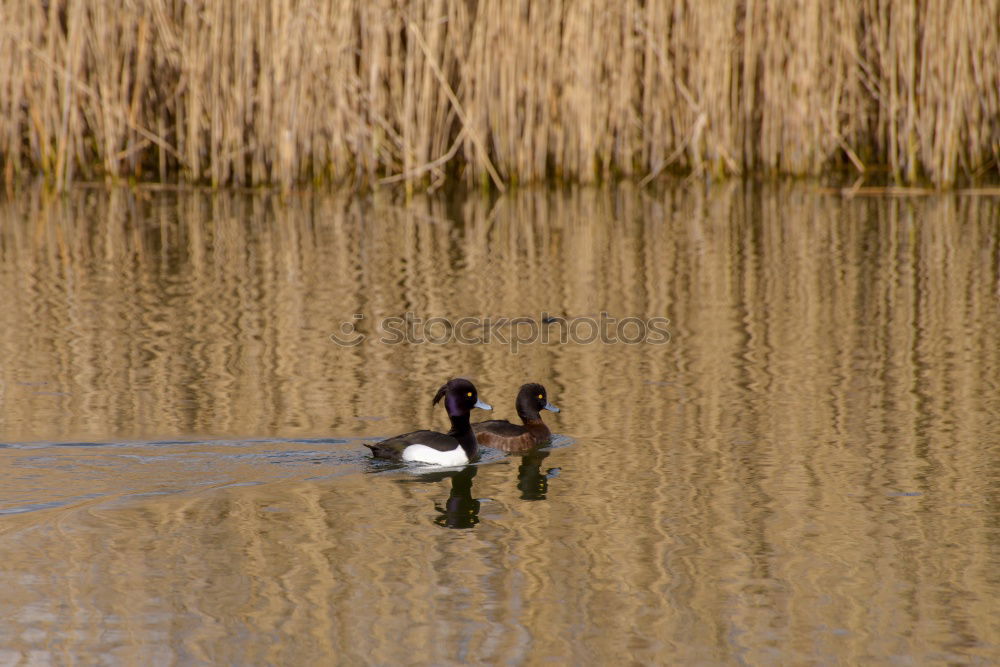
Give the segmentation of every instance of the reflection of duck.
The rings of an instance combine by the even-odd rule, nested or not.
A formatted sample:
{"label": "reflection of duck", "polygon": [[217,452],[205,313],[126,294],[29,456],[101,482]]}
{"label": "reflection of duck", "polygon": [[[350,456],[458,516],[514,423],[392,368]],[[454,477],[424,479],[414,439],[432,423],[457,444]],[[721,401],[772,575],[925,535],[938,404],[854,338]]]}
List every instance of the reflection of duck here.
{"label": "reflection of duck", "polygon": [[459,529],[471,528],[479,523],[480,502],[472,497],[472,481],[476,474],[477,466],[468,466],[452,475],[452,488],[444,507],[439,504],[435,504],[435,509],[439,512],[439,516],[435,518],[435,523],[443,527]]}
{"label": "reflection of duck", "polygon": [[438,525],[449,528],[470,528],[479,523],[480,502],[472,497],[472,481],[479,469],[475,466],[467,466],[460,469],[432,469],[422,471],[417,475],[396,480],[399,484],[424,483],[436,484],[450,478],[451,486],[449,497],[443,506],[438,502],[434,502],[434,508],[439,514],[433,521]]}
{"label": "reflection of duck", "polygon": [[548,451],[536,451],[521,457],[521,462],[518,468],[518,476],[517,487],[521,492],[520,499],[530,501],[546,499],[548,487],[548,479],[558,474],[560,468],[551,468],[542,473],[540,467],[541,462],[550,455]]}

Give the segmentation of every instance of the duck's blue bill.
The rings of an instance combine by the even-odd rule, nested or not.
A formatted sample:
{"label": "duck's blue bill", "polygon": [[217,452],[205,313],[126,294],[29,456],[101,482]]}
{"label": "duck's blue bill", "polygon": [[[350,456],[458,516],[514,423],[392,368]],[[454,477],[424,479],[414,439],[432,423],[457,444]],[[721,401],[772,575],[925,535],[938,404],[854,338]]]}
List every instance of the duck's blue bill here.
{"label": "duck's blue bill", "polygon": [[560,412],[560,409],[556,406],[548,402],[547,402],[543,409],[551,411],[556,413]]}
{"label": "duck's blue bill", "polygon": [[485,410],[492,410],[492,407],[488,404],[484,402],[481,400],[477,400],[477,401],[474,407],[477,408]]}

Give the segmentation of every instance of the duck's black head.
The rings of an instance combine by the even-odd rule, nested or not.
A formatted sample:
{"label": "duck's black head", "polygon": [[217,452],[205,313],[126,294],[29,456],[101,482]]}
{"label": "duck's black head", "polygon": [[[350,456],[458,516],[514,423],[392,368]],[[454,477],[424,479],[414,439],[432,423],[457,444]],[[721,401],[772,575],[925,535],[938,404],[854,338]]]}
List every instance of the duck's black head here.
{"label": "duck's black head", "polygon": [[554,412],[561,412],[559,408],[548,402],[548,397],[547,392],[543,385],[536,383],[526,383],[520,389],[516,401],[516,409],[519,416],[524,421],[538,419],[540,411],[544,409]]}
{"label": "duck's black head", "polygon": [[445,406],[450,417],[467,416],[473,408],[492,410],[491,406],[479,400],[476,388],[469,380],[462,378],[455,378],[450,380],[439,389],[433,400],[435,406],[443,397]]}

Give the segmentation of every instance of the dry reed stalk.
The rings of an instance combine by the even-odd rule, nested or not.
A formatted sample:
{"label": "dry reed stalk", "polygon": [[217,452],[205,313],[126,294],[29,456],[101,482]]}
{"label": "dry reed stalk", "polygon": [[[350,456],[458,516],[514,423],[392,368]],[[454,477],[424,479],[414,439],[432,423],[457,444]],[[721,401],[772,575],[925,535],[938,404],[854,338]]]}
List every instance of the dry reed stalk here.
{"label": "dry reed stalk", "polygon": [[321,180],[439,185],[452,175],[474,182],[524,182],[558,178],[585,182],[623,176],[650,181],[666,169],[737,174],[751,171],[812,176],[829,169],[887,166],[897,183],[948,185],[1000,176],[1000,0],[917,3],[907,0],[791,4],[776,0],[694,3],[689,0],[544,2],[429,0],[339,0],[325,3],[140,0],[133,2],[0,0],[0,156],[5,180],[41,171],[62,188],[77,178],[170,178],[221,185],[282,184]]}

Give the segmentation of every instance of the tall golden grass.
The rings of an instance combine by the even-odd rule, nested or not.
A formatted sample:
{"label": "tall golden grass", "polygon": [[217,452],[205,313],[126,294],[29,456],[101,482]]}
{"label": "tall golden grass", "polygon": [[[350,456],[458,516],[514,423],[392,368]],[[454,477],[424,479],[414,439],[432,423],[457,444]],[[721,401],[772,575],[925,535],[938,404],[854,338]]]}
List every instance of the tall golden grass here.
{"label": "tall golden grass", "polygon": [[896,182],[924,181],[941,186],[1000,175],[1000,0],[835,0],[831,2],[644,0],[603,1],[341,0],[335,2],[190,0],[0,0],[0,161],[7,180],[41,171],[60,186],[79,179],[135,178],[245,185],[310,181],[398,182],[438,185],[450,178],[505,184],[555,178],[586,182],[623,176],[647,181],[666,171],[811,175],[842,167],[865,172],[888,170]]}

